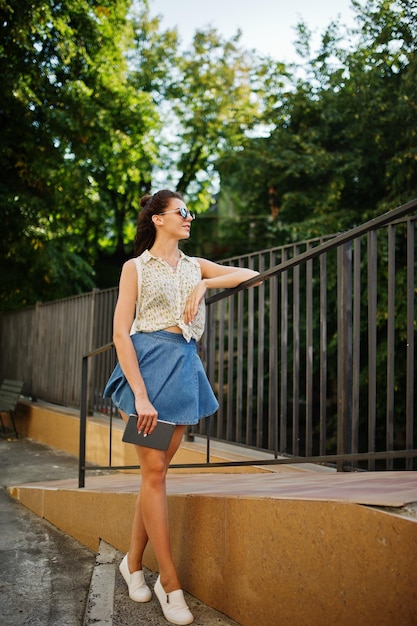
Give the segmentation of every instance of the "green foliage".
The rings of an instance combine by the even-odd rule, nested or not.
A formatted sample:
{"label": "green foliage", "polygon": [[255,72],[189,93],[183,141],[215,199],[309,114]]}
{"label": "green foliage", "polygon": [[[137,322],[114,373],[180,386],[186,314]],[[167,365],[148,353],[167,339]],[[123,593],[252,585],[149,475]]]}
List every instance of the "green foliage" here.
{"label": "green foliage", "polygon": [[363,5],[355,2],[358,26],[350,32],[332,23],[322,36],[321,46],[315,55],[311,54],[310,32],[305,24],[299,24],[297,49],[303,57],[303,64],[295,68],[294,80],[286,93],[280,93],[279,106],[266,108],[265,123],[273,128],[269,136],[250,139],[241,151],[225,155],[218,163],[223,191],[238,193],[248,201],[245,210],[252,211],[253,205],[283,222],[299,224],[304,231],[309,223],[324,233],[351,227],[382,211],[415,197],[417,190],[416,132],[417,124],[417,104],[414,85],[416,77],[416,3],[406,1],[370,0]]}
{"label": "green foliage", "polygon": [[[115,0],[34,0],[28,3],[12,0],[0,3],[0,69],[1,73],[0,114],[2,133],[0,164],[4,183],[0,189],[0,215],[3,233],[0,255],[8,276],[2,277],[0,308],[13,308],[91,288],[92,279],[97,286],[109,286],[122,262],[132,253],[132,236],[141,195],[164,184],[183,192],[191,208],[209,217],[193,228],[193,242],[187,246],[214,258],[277,245],[286,241],[344,230],[417,195],[416,1],[367,0],[364,4],[354,1],[358,25],[351,31],[334,22],[323,33],[319,50],[313,53],[308,25],[299,23],[297,48],[302,63],[290,67],[241,48],[239,32],[228,41],[213,29],[197,32],[189,49],[181,49],[176,30],[161,31],[159,19],[151,17],[147,1]],[[55,268],[66,267],[64,281]],[[40,274],[33,280],[32,269]]]}
{"label": "green foliage", "polygon": [[[2,33],[0,66],[3,82],[0,103],[3,132],[0,162],[7,183],[0,192],[0,212],[7,234],[3,239],[0,251],[3,262],[14,278],[14,289],[6,279],[3,284],[2,308],[18,307],[42,299],[69,295],[92,287],[92,271],[85,268],[93,265],[97,256],[97,242],[112,234],[113,250],[123,250],[126,217],[135,218],[138,209],[137,194],[149,188],[152,166],[156,153],[151,131],[157,127],[158,115],[150,96],[129,84],[126,50],[133,38],[133,30],[127,16],[131,1],[68,0],[59,4],[46,0],[24,3],[11,0],[1,8]],[[36,281],[32,279],[32,268],[39,273]],[[66,278],[62,281],[60,264]]]}
{"label": "green foliage", "polygon": [[73,242],[71,238],[67,237],[47,239],[40,233],[30,235],[26,232],[19,245],[14,245],[9,249],[9,253],[2,263],[2,270],[0,274],[1,309],[6,310],[11,310],[32,304],[40,300],[47,301],[65,297],[70,293],[76,295],[94,287],[92,267],[73,249]]}
{"label": "green foliage", "polygon": [[181,192],[187,192],[191,184],[195,182],[198,174],[206,174],[202,179],[209,177],[215,161],[219,154],[227,148],[233,148],[242,144],[246,133],[259,119],[259,102],[253,98],[254,88],[253,79],[254,63],[249,54],[239,48],[239,33],[230,41],[224,41],[213,28],[205,32],[201,31],[196,33],[191,50],[184,53],[178,60],[178,77],[171,87],[173,112],[176,117],[180,129],[176,165],[181,174],[176,188]]}

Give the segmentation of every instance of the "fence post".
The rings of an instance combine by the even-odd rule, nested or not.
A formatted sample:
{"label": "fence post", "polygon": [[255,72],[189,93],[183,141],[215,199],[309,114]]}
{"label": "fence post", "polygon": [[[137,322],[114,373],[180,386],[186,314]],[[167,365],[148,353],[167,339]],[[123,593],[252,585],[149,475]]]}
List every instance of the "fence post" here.
{"label": "fence post", "polygon": [[[214,382],[215,356],[215,334],[213,326],[215,323],[215,317],[213,307],[213,305],[207,307],[206,312],[206,370],[212,385]],[[210,452],[212,420],[212,414],[206,418],[207,422],[206,437],[206,463],[210,462]]]}
{"label": "fence post", "polygon": [[[409,220],[407,222],[407,329],[406,378],[407,382],[406,387],[406,445],[407,449],[413,449],[414,433],[414,421],[415,417],[414,408],[414,377],[415,341],[414,337],[415,331],[415,303],[414,305],[415,298],[414,294],[415,286],[415,227],[413,221]],[[406,461],[406,470],[413,470],[413,459],[409,457]]]}
{"label": "fence post", "polygon": [[[338,410],[337,421],[337,455],[350,454],[351,450],[352,395],[352,373],[353,363],[352,340],[352,243],[348,242],[338,248],[337,257],[337,300],[338,304],[337,319],[337,394],[338,398],[337,403]],[[340,461],[337,465],[339,471],[343,471],[344,462]]]}
{"label": "fence post", "polygon": [[30,394],[33,400],[36,401],[40,395],[38,391],[41,391],[41,386],[39,378],[42,371],[41,360],[44,353],[44,348],[41,344],[39,337],[41,324],[41,312],[42,302],[37,301],[35,305],[34,314],[32,324],[33,333],[32,336],[32,345],[31,347],[32,351],[31,376]]}
{"label": "fence post", "polygon": [[[378,280],[377,273],[378,269],[377,256],[377,231],[372,231],[367,234],[368,246],[367,297],[368,297],[368,402],[368,452],[376,452],[376,446],[377,418],[376,405],[377,381],[377,286]],[[375,461],[371,458],[368,463],[368,470],[375,471]]]}
{"label": "fence post", "polygon": [[88,355],[85,355],[82,360],[81,396],[80,417],[79,446],[79,481],[78,485],[82,489],[85,485],[85,474],[86,452],[86,436],[87,414],[88,392]]}

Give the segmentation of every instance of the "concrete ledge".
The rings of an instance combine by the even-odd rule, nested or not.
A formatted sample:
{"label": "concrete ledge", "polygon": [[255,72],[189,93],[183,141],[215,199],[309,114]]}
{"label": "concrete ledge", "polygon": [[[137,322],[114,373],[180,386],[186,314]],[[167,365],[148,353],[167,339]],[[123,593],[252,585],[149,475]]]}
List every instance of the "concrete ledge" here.
{"label": "concrete ledge", "polygon": [[[293,496],[243,495],[182,493],[171,486],[168,497],[173,554],[184,588],[203,602],[228,615],[243,626],[321,626],[336,623],[340,626],[394,625],[413,626],[417,625],[417,599],[414,570],[417,547],[417,520],[400,516],[367,506],[341,501],[297,499]],[[127,551],[136,495],[136,475],[130,491],[66,488],[55,485],[24,485],[9,488],[10,493],[28,508],[95,551],[101,539],[123,552]],[[28,403],[23,405],[16,423],[21,434],[74,455],[78,454],[78,414],[64,410]],[[87,435],[87,460],[106,466],[109,452],[107,425],[104,420],[90,418]],[[136,463],[134,451],[115,436],[112,445],[113,464],[128,465]],[[175,459],[203,459],[204,451],[197,445],[184,444]],[[151,547],[145,553],[144,565],[152,570],[158,569]],[[236,468],[240,471],[266,473],[265,468]],[[231,451],[221,450],[215,456],[220,460],[227,458]],[[205,477],[212,485],[221,476]],[[187,477],[172,477],[172,484]],[[305,481],[298,471],[298,481]]]}
{"label": "concrete ledge", "polygon": [[[19,435],[58,449],[78,457],[79,453],[79,413],[75,410],[53,405],[23,401],[19,405],[15,420]],[[113,421],[113,433],[111,445],[109,435],[109,420],[105,417],[89,417],[87,421],[86,450],[86,461],[101,466],[109,466],[109,456],[111,451],[112,466],[133,466],[138,464],[137,458],[134,447],[121,441],[122,433],[124,426],[122,420],[117,419]],[[204,445],[184,442],[175,456],[173,463],[201,463],[206,461],[206,455]],[[233,446],[219,446],[218,449],[212,444],[211,462],[223,462],[229,460],[247,460],[252,457],[233,452]],[[261,473],[271,471],[266,468],[254,465],[249,467],[215,468],[200,468],[192,472]],[[170,471],[177,473],[190,473],[189,469],[176,468]]]}
{"label": "concrete ledge", "polygon": [[[377,624],[387,626],[398,623],[407,626],[417,624],[417,607],[414,569],[417,550],[417,521],[389,514],[364,506],[343,502],[319,502],[278,499],[170,494],[169,507],[173,553],[184,588],[203,602],[226,614],[244,626],[285,624],[289,626],[319,626],[336,623],[342,626]],[[135,493],[117,493],[22,486],[11,489],[13,494],[24,505],[92,549],[97,550],[100,538],[124,553],[127,549],[135,499]],[[147,548],[144,563],[150,570],[158,570],[151,548]]]}

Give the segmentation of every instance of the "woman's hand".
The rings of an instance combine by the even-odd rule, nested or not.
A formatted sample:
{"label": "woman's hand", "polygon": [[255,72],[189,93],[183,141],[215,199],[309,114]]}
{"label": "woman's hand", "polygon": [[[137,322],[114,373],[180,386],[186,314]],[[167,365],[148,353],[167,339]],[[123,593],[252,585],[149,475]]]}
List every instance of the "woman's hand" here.
{"label": "woman's hand", "polygon": [[139,433],[143,432],[145,436],[151,434],[156,427],[157,421],[158,413],[148,398],[136,397],[135,400],[135,405],[138,417],[137,422],[137,428]]}
{"label": "woman's hand", "polygon": [[205,295],[207,288],[205,280],[203,279],[196,285],[187,300],[185,305],[184,312],[184,320],[186,324],[192,323],[197,313],[199,306]]}

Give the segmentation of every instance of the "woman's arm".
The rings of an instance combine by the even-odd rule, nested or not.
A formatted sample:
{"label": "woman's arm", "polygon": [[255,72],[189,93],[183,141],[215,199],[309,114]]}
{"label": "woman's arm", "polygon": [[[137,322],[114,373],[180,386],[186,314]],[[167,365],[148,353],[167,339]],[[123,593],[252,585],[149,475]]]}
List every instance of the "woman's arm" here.
{"label": "woman's arm", "polygon": [[146,433],[150,433],[156,425],[157,412],[149,400],[145,384],[140,371],[136,352],[130,337],[130,332],[135,310],[137,294],[137,271],[133,260],[129,260],[123,265],[119,285],[119,293],[114,315],[113,332],[113,339],[120,365],[135,397],[136,412],[139,416],[138,423],[138,430],[142,430]]}
{"label": "woman's arm", "polygon": [[235,287],[244,282],[258,275],[259,272],[246,268],[223,266],[205,259],[198,259],[201,269],[202,275],[202,279],[196,286],[188,298],[184,311],[184,322],[191,323],[196,315],[199,305],[208,289],[218,288],[219,289],[226,289]]}
{"label": "woman's arm", "polygon": [[259,272],[246,268],[224,266],[210,261],[206,259],[198,259],[202,273],[202,279],[205,283],[206,289],[217,288],[231,288],[235,287],[249,279],[259,275]]}

